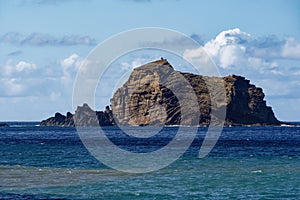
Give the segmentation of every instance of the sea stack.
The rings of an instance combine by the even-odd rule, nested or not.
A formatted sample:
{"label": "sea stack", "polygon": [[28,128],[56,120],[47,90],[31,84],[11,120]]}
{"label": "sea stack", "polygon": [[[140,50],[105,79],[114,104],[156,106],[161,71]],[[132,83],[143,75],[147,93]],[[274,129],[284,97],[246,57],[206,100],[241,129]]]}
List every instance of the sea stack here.
{"label": "sea stack", "polygon": [[[262,88],[257,87],[248,80],[242,76],[232,75],[224,77],[211,77],[177,71],[172,66],[166,59],[162,59],[143,65],[134,69],[126,82],[114,94],[110,100],[111,106],[106,106],[105,111],[94,111],[86,104],[79,106],[74,114],[68,113],[64,115],[57,113],[54,116],[40,122],[42,126],[109,126],[117,125],[132,126],[146,126],[177,125],[206,126],[210,125],[213,119],[222,118],[220,125],[231,126],[254,126],[277,125],[283,124],[275,116],[271,107],[267,105]],[[217,94],[223,93],[223,95],[212,95],[212,93]],[[224,113],[223,118],[219,117]]]}
{"label": "sea stack", "polygon": [[[134,69],[129,78],[122,87],[117,90],[111,99],[111,106],[116,120],[122,125],[161,125],[162,123],[168,125],[182,125],[182,120],[187,120],[180,117],[182,112],[178,98],[173,94],[171,88],[181,88],[178,90],[185,90],[186,86],[182,85],[182,81],[177,81],[170,79],[172,81],[165,81],[169,76],[179,77],[179,75],[183,76],[188,82],[193,89],[192,93],[184,93],[186,101],[195,94],[199,103],[198,111],[200,115],[199,120],[195,125],[206,126],[210,124],[212,111],[211,100],[211,96],[207,84],[208,82],[223,85],[225,89],[224,99],[221,99],[221,103],[214,109],[221,109],[226,107],[226,115],[224,125],[231,125],[235,126],[242,125],[281,125],[280,121],[276,119],[271,107],[267,106],[263,96],[265,96],[262,89],[250,83],[251,82],[243,77],[234,75],[223,77],[210,77],[188,73],[183,73],[175,70],[166,59],[162,59],[144,65]],[[191,113],[196,110],[190,110]]]}

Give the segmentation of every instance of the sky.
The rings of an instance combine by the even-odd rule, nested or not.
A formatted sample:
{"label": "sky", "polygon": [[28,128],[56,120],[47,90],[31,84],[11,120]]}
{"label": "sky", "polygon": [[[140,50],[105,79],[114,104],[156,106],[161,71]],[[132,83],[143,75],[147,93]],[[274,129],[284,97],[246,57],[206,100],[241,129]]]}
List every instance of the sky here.
{"label": "sky", "polygon": [[[207,1],[201,0],[109,0],[105,1],[87,0],[83,1],[75,0],[14,0],[10,1],[0,0],[0,121],[37,121],[50,117],[56,112],[65,113],[72,110],[72,98],[73,86],[79,67],[92,50],[100,43],[114,35],[131,29],[147,27],[159,27],[179,31],[194,39],[205,49],[217,66],[222,76],[235,74],[244,76],[257,86],[263,88],[268,105],[272,107],[279,120],[288,121],[300,121],[300,1],[296,0],[211,0]],[[140,57],[136,55],[122,61],[120,68],[137,66],[153,59],[154,53],[152,56]],[[104,99],[98,100],[105,103],[111,97],[100,95]],[[98,109],[103,109],[104,105],[100,104]]]}

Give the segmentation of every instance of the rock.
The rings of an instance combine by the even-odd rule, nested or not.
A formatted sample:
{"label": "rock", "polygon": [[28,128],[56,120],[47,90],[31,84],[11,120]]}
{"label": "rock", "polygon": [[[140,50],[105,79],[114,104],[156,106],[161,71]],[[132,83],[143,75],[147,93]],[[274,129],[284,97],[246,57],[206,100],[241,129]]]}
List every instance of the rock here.
{"label": "rock", "polygon": [[64,124],[66,126],[74,126],[74,123],[73,114],[69,112],[67,112]]}
{"label": "rock", "polygon": [[266,105],[266,101],[264,99],[265,96],[262,89],[255,86],[249,83],[251,81],[244,79],[246,78],[238,76],[232,75],[234,76],[229,76],[224,78],[226,84],[226,88],[230,88],[230,92],[226,95],[229,100],[227,107],[227,112],[226,123],[230,125],[278,125],[282,123],[278,120],[277,120],[272,110],[272,108]]}
{"label": "rock", "polygon": [[73,119],[74,117],[74,121],[77,126],[98,126],[99,124],[96,112],[90,108],[87,104],[83,104],[83,106],[78,106],[76,110]]}
{"label": "rock", "polygon": [[[175,70],[166,59],[161,59],[144,65],[134,69],[130,76],[123,86],[118,89],[110,100],[112,111],[108,105],[104,111],[94,111],[86,104],[78,106],[73,116],[69,111],[65,116],[59,113],[54,116],[42,121],[40,126],[76,126],[92,126],[133,125],[143,126],[148,125],[158,126],[167,125],[193,125],[208,126],[214,121],[218,121],[220,125],[234,126],[253,125],[279,125],[283,123],[276,119],[271,107],[267,106],[262,89],[250,83],[250,81],[241,76],[234,75],[223,77],[210,77],[188,73],[183,73]],[[225,122],[221,122],[223,111],[226,111]]]}
{"label": "rock", "polygon": [[[212,93],[221,93],[220,88],[213,86],[222,84],[225,88],[226,92],[223,99],[217,99],[214,107],[214,113],[217,113],[223,109],[226,109],[225,125],[281,125],[280,121],[276,119],[271,107],[267,106],[264,97],[263,90],[253,85],[243,77],[234,75],[223,77],[209,77],[187,73],[182,73],[174,70],[174,68],[164,59],[149,63],[134,69],[129,78],[122,87],[117,90],[111,99],[111,105],[115,119],[120,125],[180,125],[199,125],[206,126],[210,124],[212,117],[217,118],[219,116],[212,116],[212,103],[211,99],[213,95],[209,91],[207,84],[210,84],[213,89]],[[199,105],[199,122],[188,124],[185,122],[194,122],[194,119],[181,119],[182,112],[179,100],[170,88],[175,88],[183,93],[185,97],[185,101],[189,101],[195,94]],[[183,81],[172,81],[178,79],[179,75],[183,76],[194,90],[189,92]],[[192,116],[192,113],[197,111],[194,106],[191,106],[190,115],[185,116]],[[187,103],[192,105],[192,101]]]}
{"label": "rock", "polygon": [[[106,119],[108,119],[109,123],[108,121],[108,125],[116,125],[116,123],[114,119],[114,117],[112,111],[109,106],[106,106],[104,114]],[[100,119],[99,122],[101,121]],[[98,118],[99,120],[99,117]]]}
{"label": "rock", "polygon": [[95,111],[90,108],[87,104],[83,104],[82,106],[78,106],[76,110],[74,116],[71,112],[67,112],[66,116],[61,114],[62,113],[56,113],[55,116],[42,121],[40,124],[42,126],[95,126],[111,126],[115,124],[114,120],[113,119],[112,111],[110,110],[109,106],[107,106],[105,112],[101,111]]}
{"label": "rock", "polygon": [[8,127],[10,126],[6,123],[0,123],[0,127]]}
{"label": "rock", "polygon": [[51,117],[47,119],[42,121],[40,124],[42,126],[65,126],[66,124],[66,116],[62,115],[62,114],[57,112],[54,117]]}

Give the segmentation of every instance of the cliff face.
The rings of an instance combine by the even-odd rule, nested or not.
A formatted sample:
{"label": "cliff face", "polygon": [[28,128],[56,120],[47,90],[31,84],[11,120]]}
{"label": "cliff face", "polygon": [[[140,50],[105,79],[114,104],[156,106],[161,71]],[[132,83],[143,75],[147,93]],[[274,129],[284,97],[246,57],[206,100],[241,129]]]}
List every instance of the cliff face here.
{"label": "cliff face", "polygon": [[276,119],[271,107],[267,106],[264,97],[263,90],[253,85],[243,77],[234,75],[223,77],[210,77],[186,73],[182,73],[174,70],[167,60],[159,60],[144,65],[134,69],[129,78],[122,87],[116,91],[110,101],[112,110],[107,106],[105,111],[94,111],[86,104],[79,106],[73,116],[70,112],[65,116],[59,113],[41,122],[41,125],[47,126],[51,125],[68,126],[94,126],[100,124],[101,126],[122,125],[195,125],[201,125],[205,126],[209,125],[212,121],[211,119],[222,118],[221,114],[226,112],[225,121],[225,125],[279,125],[282,123]]}
{"label": "cliff face", "polygon": [[254,125],[277,125],[281,123],[281,122],[277,120],[272,110],[272,108],[266,105],[266,101],[264,99],[265,96],[263,92],[262,88],[257,87],[249,83],[249,80],[247,80],[243,77],[233,75],[233,76],[224,77],[226,88],[228,92],[227,96],[228,100],[227,111],[227,115],[226,120],[227,124],[234,124],[241,125],[245,124]]}
{"label": "cliff face", "polygon": [[[226,112],[225,125],[277,125],[281,123],[275,117],[271,107],[266,106],[266,102],[264,99],[264,94],[261,88],[256,87],[243,77],[234,75],[225,77],[208,77],[187,73],[182,73],[174,70],[172,66],[165,60],[159,60],[134,69],[126,83],[116,91],[111,99],[111,106],[115,117],[120,125],[161,125],[165,124],[174,125],[189,125],[184,121],[192,122],[192,125],[210,125],[212,115],[212,109],[220,110],[226,106]],[[198,110],[200,116],[199,121],[195,123],[194,119],[181,118],[182,108],[176,94],[175,96],[170,88],[176,88],[184,94],[184,101],[189,101],[195,94],[199,105]],[[207,83],[214,85],[223,85],[226,93],[222,99],[212,108],[211,92],[220,92],[221,88],[215,88],[211,91],[213,87],[208,87]],[[188,86],[182,81],[178,81],[180,75],[186,79],[193,90],[186,91]],[[188,112],[194,113],[196,107],[191,105]],[[165,81],[169,77],[174,77],[169,81]],[[192,105],[192,101],[187,103]],[[188,114],[184,116],[193,116]]]}
{"label": "cliff face", "polygon": [[168,87],[170,83],[165,80],[174,75],[174,68],[166,61],[156,61],[140,67],[134,70],[125,84],[115,92],[111,101],[111,106],[117,123],[123,125],[152,125],[175,124],[179,124],[181,119],[181,111],[178,99]]}

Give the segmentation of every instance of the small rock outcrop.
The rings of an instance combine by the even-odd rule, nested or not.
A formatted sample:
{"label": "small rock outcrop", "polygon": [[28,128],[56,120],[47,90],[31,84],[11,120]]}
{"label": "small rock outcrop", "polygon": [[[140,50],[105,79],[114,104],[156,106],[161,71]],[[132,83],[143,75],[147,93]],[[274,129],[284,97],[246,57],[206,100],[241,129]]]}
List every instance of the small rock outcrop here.
{"label": "small rock outcrop", "polygon": [[0,123],[0,127],[8,127],[10,126],[6,123]]}
{"label": "small rock outcrop", "polygon": [[56,113],[55,113],[54,117],[51,117],[47,119],[42,121],[40,124],[42,126],[74,126],[73,114],[69,112],[67,112],[66,116],[58,112]]}
{"label": "small rock outcrop", "polygon": [[112,112],[109,107],[110,106],[106,106],[106,110],[104,112],[102,111],[95,111],[90,108],[87,104],[83,104],[82,106],[78,106],[76,110],[74,116],[73,114],[69,112],[65,115],[64,115],[60,113],[56,113],[55,116],[42,121],[40,124],[42,126],[95,126],[110,126],[115,125],[113,119]]}
{"label": "small rock outcrop", "polygon": [[107,105],[105,111],[95,111],[90,108],[87,104],[83,104],[83,106],[78,106],[73,117],[75,122],[76,126],[99,126],[97,125],[104,126],[110,126],[115,125],[113,119],[112,112],[109,107]]}

